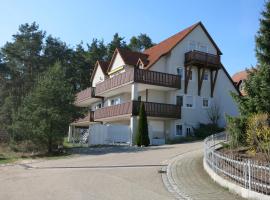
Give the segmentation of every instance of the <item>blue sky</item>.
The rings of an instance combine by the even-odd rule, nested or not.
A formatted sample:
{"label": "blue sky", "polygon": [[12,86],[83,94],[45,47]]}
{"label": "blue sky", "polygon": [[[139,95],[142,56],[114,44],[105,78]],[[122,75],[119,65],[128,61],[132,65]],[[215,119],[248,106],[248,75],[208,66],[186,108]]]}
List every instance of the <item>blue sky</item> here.
{"label": "blue sky", "polygon": [[1,27],[0,32],[0,46],[3,46],[7,41],[11,41],[12,34],[16,33],[20,24],[35,21],[39,24],[41,29],[46,30],[47,33],[60,38],[68,44],[73,46],[83,41],[84,43],[91,42],[92,38],[104,39],[105,42],[109,42],[116,31],[128,41],[131,36],[146,33],[157,43],[164,39],[201,20],[223,53],[221,60],[231,75],[232,74],[242,69],[256,64],[255,51],[255,41],[254,37],[259,27],[259,17],[264,5],[264,0],[173,0],[160,1],[156,0],[135,0],[137,1],[119,0],[112,1],[106,0],[46,0],[42,1],[30,0],[21,1],[7,0],[2,0],[0,6],[1,11],[0,16]]}

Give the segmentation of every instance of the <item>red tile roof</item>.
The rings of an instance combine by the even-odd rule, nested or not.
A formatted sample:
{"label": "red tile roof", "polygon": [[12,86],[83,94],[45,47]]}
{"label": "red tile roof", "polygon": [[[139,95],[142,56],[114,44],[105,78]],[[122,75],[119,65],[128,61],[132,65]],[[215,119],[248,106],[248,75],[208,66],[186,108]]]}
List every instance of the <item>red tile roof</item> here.
{"label": "red tile roof", "polygon": [[147,60],[148,55],[145,54],[140,52],[136,52],[124,49],[118,49],[119,52],[125,63],[129,65],[133,65],[133,66],[137,64],[139,58],[143,60]]}
{"label": "red tile roof", "polygon": [[126,64],[136,66],[139,60],[140,59],[143,63],[144,64],[146,69],[150,68],[151,66],[157,62],[160,58],[168,53],[180,42],[190,33],[198,26],[201,26],[204,31],[209,39],[217,50],[218,54],[222,54],[221,52],[207,31],[201,22],[199,22],[195,24],[170,37],[156,45],[148,49],[141,53],[142,52],[133,52],[129,50],[117,48],[114,53],[109,65],[107,72],[109,71],[118,52],[121,56]]}
{"label": "red tile roof", "polygon": [[242,71],[235,73],[232,77],[233,81],[237,83],[242,80],[246,80],[248,75],[247,71],[245,70],[243,71]]}
{"label": "red tile roof", "polygon": [[156,45],[150,48],[145,50],[146,51],[142,52],[148,55],[148,60],[149,62],[146,68],[149,68],[155,63],[159,60],[159,58],[168,53],[180,42],[190,33],[198,26],[200,25],[206,34],[217,50],[220,55],[221,53],[221,52],[209,34],[201,22],[199,22],[191,26],[172,36]]}
{"label": "red tile roof", "polygon": [[104,74],[106,74],[109,64],[109,62],[103,61],[97,61],[97,64],[98,62]]}
{"label": "red tile roof", "polygon": [[112,66],[114,60],[117,54],[118,53],[119,53],[123,60],[125,64],[135,66],[137,65],[139,59],[140,59],[144,62],[147,62],[148,55],[145,54],[140,52],[136,52],[125,49],[120,48],[116,48],[116,50],[115,50],[112,58],[110,62],[109,66],[107,70],[107,72],[109,72]]}

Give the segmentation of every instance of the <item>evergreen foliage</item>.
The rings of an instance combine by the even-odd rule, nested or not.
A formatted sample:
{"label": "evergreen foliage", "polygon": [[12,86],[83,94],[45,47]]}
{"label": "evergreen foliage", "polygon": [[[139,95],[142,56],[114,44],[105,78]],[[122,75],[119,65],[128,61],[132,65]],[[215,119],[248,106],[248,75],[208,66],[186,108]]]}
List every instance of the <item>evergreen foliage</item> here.
{"label": "evergreen foliage", "polygon": [[[48,128],[44,124],[59,120],[57,119],[59,109],[54,111],[57,113],[52,115],[54,107],[49,103],[50,101],[38,93],[42,90],[50,97],[54,96],[56,102],[60,103],[60,109],[62,104],[57,100],[63,100],[63,94],[68,96],[65,98],[70,98],[69,93],[65,94],[66,89],[60,82],[71,87],[71,92],[73,96],[78,92],[90,86],[90,78],[96,61],[99,60],[109,61],[116,47],[125,48],[129,48],[124,39],[116,33],[110,43],[104,44],[103,40],[93,39],[90,44],[86,44],[86,50],[82,42],[74,47],[71,47],[61,40],[50,35],[46,36],[46,32],[39,29],[38,23],[34,23],[30,24],[26,23],[19,26],[18,32],[12,36],[12,41],[5,44],[0,50],[0,129],[3,131],[8,131],[14,140],[18,141],[28,140],[32,138],[36,144],[42,134],[49,137]],[[49,78],[45,80],[45,73],[56,73],[59,79],[59,83],[55,82],[59,86],[59,90],[50,86],[52,88],[41,89],[43,84],[55,81]],[[150,38],[146,34],[141,34],[140,38],[145,48],[149,47]],[[53,124],[52,137],[55,142],[59,140],[55,137],[60,134],[60,128]],[[67,133],[68,124],[71,122],[71,118],[67,117],[65,123],[59,122],[63,128],[61,134]],[[31,120],[36,123],[40,121],[40,130],[33,129]],[[67,110],[68,116],[77,115],[77,111],[73,110]],[[40,143],[47,145],[48,142],[43,135]],[[43,106],[43,111],[38,110],[37,105]],[[58,67],[50,68],[57,62]],[[48,109],[46,112],[45,106],[47,100]],[[61,78],[57,73],[61,71]],[[59,91],[63,89],[61,96]],[[64,116],[66,111],[63,111]],[[28,106],[25,104],[32,104]]]}
{"label": "evergreen foliage", "polygon": [[63,69],[59,63],[57,63],[42,75],[38,79],[35,87],[24,99],[22,105],[14,117],[14,121],[12,127],[14,140],[30,140],[40,148],[46,148],[49,153],[55,148],[57,144],[62,144],[65,134],[68,130],[69,123],[75,118],[76,108],[73,104],[75,97],[71,84],[65,80],[65,76],[63,72]]}
{"label": "evergreen foliage", "polygon": [[139,113],[138,130],[136,135],[136,139],[135,140],[137,145],[140,146],[149,146],[150,142],[148,132],[148,127],[147,118],[145,110],[145,107],[143,103],[141,103]]}
{"label": "evergreen foliage", "polygon": [[244,88],[247,95],[241,96],[233,95],[239,105],[241,114],[247,116],[253,113],[270,113],[270,1],[267,1],[265,5],[265,9],[262,13],[262,17],[260,20],[260,28],[256,36],[256,54],[258,62],[257,67],[250,70],[248,70],[248,79],[244,83]]}

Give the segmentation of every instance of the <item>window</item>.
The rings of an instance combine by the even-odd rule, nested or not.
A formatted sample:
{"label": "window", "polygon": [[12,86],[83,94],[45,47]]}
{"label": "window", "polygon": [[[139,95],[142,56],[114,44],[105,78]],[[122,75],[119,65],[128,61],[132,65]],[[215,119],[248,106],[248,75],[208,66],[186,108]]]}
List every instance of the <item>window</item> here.
{"label": "window", "polygon": [[138,96],[138,101],[141,101],[141,96]]}
{"label": "window", "polygon": [[112,99],[110,100],[110,104],[111,106],[120,104],[120,99],[118,98],[114,98],[116,99]]}
{"label": "window", "polygon": [[186,136],[191,136],[191,129],[192,128],[188,127],[186,129]]}
{"label": "window", "polygon": [[190,41],[189,44],[189,51],[197,50],[196,49],[196,47],[197,45],[195,41]]}
{"label": "window", "polygon": [[181,78],[182,80],[184,77],[184,71],[183,67],[178,67],[177,70],[177,76],[178,74]]}
{"label": "window", "polygon": [[204,72],[203,79],[204,80],[208,80],[209,76],[208,72]]}
{"label": "window", "polygon": [[183,134],[183,126],[179,124],[177,124],[176,127],[176,136],[182,136]]}
{"label": "window", "polygon": [[102,103],[98,103],[95,107],[96,110],[102,107]]}
{"label": "window", "polygon": [[209,106],[209,99],[207,98],[203,98],[202,101],[202,107],[204,108],[208,108]]}
{"label": "window", "polygon": [[193,102],[193,96],[186,96],[185,99],[185,106],[188,108],[193,108],[194,107]]}
{"label": "window", "polygon": [[176,96],[176,105],[184,106],[183,105],[183,96]]}

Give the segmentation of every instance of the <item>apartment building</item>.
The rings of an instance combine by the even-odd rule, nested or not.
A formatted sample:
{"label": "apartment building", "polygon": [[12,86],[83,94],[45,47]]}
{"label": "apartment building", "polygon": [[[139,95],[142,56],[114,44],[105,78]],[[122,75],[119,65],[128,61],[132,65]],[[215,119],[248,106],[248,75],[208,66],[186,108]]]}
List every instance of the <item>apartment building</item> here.
{"label": "apartment building", "polygon": [[225,114],[233,116],[238,115],[238,111],[237,106],[231,97],[230,92],[240,94],[230,76],[221,62],[221,57],[222,53],[201,22],[199,22],[166,39],[158,44],[142,52],[136,52],[120,49],[116,49],[110,62],[97,61],[91,78],[91,86],[88,88],[78,93],[75,104],[80,107],[88,107],[89,111],[88,115],[81,119],[77,120],[70,125],[69,135],[71,136],[75,133],[74,128],[87,127],[89,131],[88,140],[89,144],[100,144],[121,143],[134,144],[134,138],[136,134],[138,123],[138,115],[140,103],[144,102],[145,107],[148,120],[150,144],[163,144],[170,138],[184,137],[192,133],[193,127],[197,127],[199,123],[209,123],[208,111],[213,105],[218,106],[220,113],[219,126],[225,126]]}

